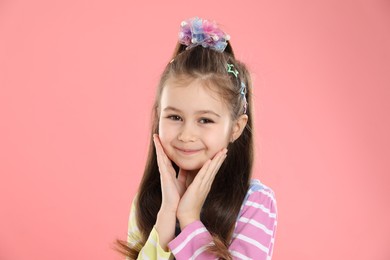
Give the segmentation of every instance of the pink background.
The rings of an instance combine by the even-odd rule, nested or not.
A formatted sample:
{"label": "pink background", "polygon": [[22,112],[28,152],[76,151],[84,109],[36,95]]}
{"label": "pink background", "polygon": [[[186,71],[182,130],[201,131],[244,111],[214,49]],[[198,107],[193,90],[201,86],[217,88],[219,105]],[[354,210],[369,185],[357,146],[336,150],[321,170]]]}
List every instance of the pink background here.
{"label": "pink background", "polygon": [[114,238],[125,238],[130,204],[139,183],[145,162],[149,133],[151,104],[158,79],[173,50],[180,20],[197,15],[218,21],[230,35],[238,57],[249,65],[254,79],[256,110],[256,176],[275,190],[278,202],[279,216],[274,259],[327,259],[365,259],[390,260],[390,216],[389,212],[390,164],[390,5],[388,1],[349,0],[291,1],[174,1],[169,5],[164,1],[143,1],[135,6],[129,1],[101,1],[1,0],[0,7],[0,260],[37,259],[122,259],[112,248]]}

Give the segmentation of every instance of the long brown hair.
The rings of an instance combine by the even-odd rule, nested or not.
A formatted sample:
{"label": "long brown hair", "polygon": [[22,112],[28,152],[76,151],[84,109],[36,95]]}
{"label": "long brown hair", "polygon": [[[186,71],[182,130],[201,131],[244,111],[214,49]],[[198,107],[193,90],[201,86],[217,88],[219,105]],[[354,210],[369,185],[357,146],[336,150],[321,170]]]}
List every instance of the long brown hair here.
{"label": "long brown hair", "polygon": [[[159,118],[158,109],[162,91],[168,79],[176,79],[185,78],[202,79],[211,90],[218,93],[231,111],[232,121],[244,113],[245,100],[240,93],[241,81],[246,85],[246,94],[248,122],[240,137],[228,146],[229,151],[225,160],[216,176],[202,209],[200,218],[202,222],[213,237],[214,245],[209,247],[208,251],[223,259],[231,259],[228,248],[242,203],[248,189],[252,170],[253,160],[252,108],[252,85],[248,71],[245,65],[236,59],[229,41],[226,49],[222,53],[211,49],[198,46],[188,49],[179,43],[175,50],[172,61],[168,64],[163,72],[158,86],[157,93],[152,113],[152,127],[150,137],[154,133],[158,133],[159,125]],[[161,185],[155,148],[151,137],[147,161],[139,189],[136,202],[136,220],[141,236],[141,241],[133,241],[137,244],[130,245],[124,241],[117,241],[121,251],[131,258],[136,259],[140,249],[145,243],[156,221],[162,200]],[[238,72],[237,77],[227,71],[227,64],[232,64]]]}

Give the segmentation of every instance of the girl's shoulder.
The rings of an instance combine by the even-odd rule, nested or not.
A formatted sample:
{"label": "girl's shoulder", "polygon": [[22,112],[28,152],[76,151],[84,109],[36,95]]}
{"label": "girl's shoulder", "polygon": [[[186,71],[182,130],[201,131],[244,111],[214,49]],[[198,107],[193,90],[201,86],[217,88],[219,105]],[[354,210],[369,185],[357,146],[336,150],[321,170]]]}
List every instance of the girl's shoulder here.
{"label": "girl's shoulder", "polygon": [[244,201],[247,201],[249,197],[252,200],[261,201],[268,200],[273,203],[276,203],[275,194],[273,190],[268,186],[262,183],[260,180],[256,179],[252,179],[250,182],[249,188],[245,197]]}
{"label": "girl's shoulder", "polygon": [[248,192],[260,191],[261,190],[274,194],[273,190],[268,186],[263,183],[258,179],[252,179],[251,178],[249,187]]}
{"label": "girl's shoulder", "polygon": [[252,179],[250,182],[249,188],[245,197],[242,204],[239,214],[237,218],[237,222],[242,217],[249,219],[253,217],[258,214],[258,217],[262,218],[273,219],[277,219],[277,208],[275,196],[274,191],[268,186],[264,184],[258,179]]}

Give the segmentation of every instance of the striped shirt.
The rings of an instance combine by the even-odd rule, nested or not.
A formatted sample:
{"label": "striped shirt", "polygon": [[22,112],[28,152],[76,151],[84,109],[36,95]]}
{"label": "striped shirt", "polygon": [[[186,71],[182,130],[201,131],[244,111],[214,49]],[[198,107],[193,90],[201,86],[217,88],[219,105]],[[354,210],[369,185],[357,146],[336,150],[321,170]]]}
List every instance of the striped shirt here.
{"label": "striped shirt", "polygon": [[[236,222],[229,250],[234,259],[250,259],[267,260],[271,260],[277,222],[277,213],[276,202],[273,191],[258,180],[251,180],[250,187],[246,195]],[[216,257],[207,252],[206,249],[212,242],[212,237],[201,221],[195,221],[184,228],[168,245],[170,251],[164,251],[159,244],[158,234],[155,228],[152,229],[147,241],[139,254],[138,259],[162,260],[163,259],[215,259]],[[140,235],[135,218],[135,207],[133,201],[129,222],[128,242],[131,244],[140,240]]]}

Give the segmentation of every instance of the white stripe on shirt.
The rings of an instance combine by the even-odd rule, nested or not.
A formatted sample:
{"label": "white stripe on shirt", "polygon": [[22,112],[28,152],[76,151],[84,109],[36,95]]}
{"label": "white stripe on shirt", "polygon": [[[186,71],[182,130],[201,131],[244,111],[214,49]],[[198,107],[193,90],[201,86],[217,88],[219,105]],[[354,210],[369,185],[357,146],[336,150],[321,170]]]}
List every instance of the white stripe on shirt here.
{"label": "white stripe on shirt", "polygon": [[252,201],[247,201],[246,200],[245,205],[253,207],[260,209],[264,212],[268,214],[270,218],[276,218],[276,213],[271,213],[269,208],[267,208],[263,205]]}
{"label": "white stripe on shirt", "polygon": [[207,247],[213,244],[214,243],[210,243],[207,245],[205,245],[196,250],[193,255],[192,255],[190,259],[193,260],[197,258],[195,257],[197,257],[202,253],[205,251],[206,251]]}
{"label": "white stripe on shirt", "polygon": [[269,253],[269,248],[263,245],[259,242],[251,238],[241,234],[233,235],[233,237],[242,240],[251,244],[258,248],[267,254]]}
{"label": "white stripe on shirt", "polygon": [[186,244],[192,240],[195,236],[204,232],[207,232],[207,229],[204,227],[197,229],[187,236],[187,238],[181,243],[177,246],[175,250],[174,250],[171,252],[175,255],[179,253],[186,245]]}
{"label": "white stripe on shirt", "polygon": [[151,259],[146,255],[145,251],[142,251],[142,259],[149,260]]}
{"label": "white stripe on shirt", "polygon": [[275,204],[276,202],[273,192],[269,191],[265,189],[250,189],[247,194],[248,198],[252,193],[257,192],[259,192],[265,195],[271,199]]}
{"label": "white stripe on shirt", "polygon": [[233,250],[229,250],[229,251],[231,254],[231,255],[239,258],[245,260],[252,260],[252,258],[250,258],[238,252]]}
{"label": "white stripe on shirt", "polygon": [[252,219],[244,218],[246,217],[242,217],[237,221],[244,223],[248,223],[262,230],[267,234],[272,236],[273,232],[274,231],[270,230],[264,225]]}

